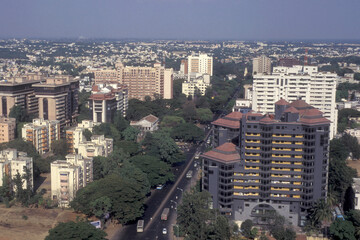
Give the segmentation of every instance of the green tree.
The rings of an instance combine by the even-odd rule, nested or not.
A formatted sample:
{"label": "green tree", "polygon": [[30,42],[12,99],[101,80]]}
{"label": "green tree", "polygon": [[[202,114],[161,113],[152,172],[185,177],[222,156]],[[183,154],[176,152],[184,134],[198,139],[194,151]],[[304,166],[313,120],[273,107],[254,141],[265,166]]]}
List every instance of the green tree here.
{"label": "green tree", "polygon": [[258,229],[254,227],[252,220],[248,219],[244,221],[241,226],[242,234],[247,238],[251,239],[255,239],[258,233]]}
{"label": "green tree", "polygon": [[107,236],[107,235],[103,230],[97,229],[89,223],[84,221],[76,222],[71,221],[66,223],[62,222],[60,223],[55,227],[49,230],[49,235],[44,239],[47,240],[62,240],[67,239],[88,240],[106,240],[105,236]]}
{"label": "green tree", "polygon": [[66,139],[60,139],[58,140],[54,140],[56,141],[52,142],[51,147],[52,151],[56,156],[60,156],[64,158],[68,151],[68,146],[66,142]]}
{"label": "green tree", "polygon": [[358,240],[359,238],[360,240],[360,210],[350,210],[350,211],[346,213],[346,216],[347,220],[351,221],[353,224],[355,228],[355,234]]}
{"label": "green tree", "polygon": [[82,132],[86,140],[87,141],[91,141],[92,133],[90,130],[86,129]]}
{"label": "green tree", "polygon": [[150,184],[152,187],[156,186],[160,184],[164,184],[169,181],[173,181],[174,179],[174,175],[172,174],[170,165],[162,161],[155,157],[146,155],[139,155],[132,157],[130,160],[135,166],[141,170],[146,174]]}
{"label": "green tree", "polygon": [[286,223],[285,218],[277,213],[275,213],[273,217],[273,220],[270,226],[270,232],[275,239],[278,240],[295,240],[296,238],[296,233],[289,224]]}
{"label": "green tree", "polygon": [[122,149],[116,149],[107,157],[95,157],[93,161],[93,174],[94,180],[97,180],[103,178],[107,175],[113,173],[119,169],[125,161],[129,159],[129,155],[123,152]]}
{"label": "green tree", "polygon": [[314,223],[319,223],[322,225],[327,224],[330,220],[331,222],[332,214],[332,209],[328,202],[322,199],[317,202],[314,205],[311,211],[310,218]]}
{"label": "green tree", "polygon": [[109,123],[103,123],[99,125],[98,125],[93,128],[93,135],[103,135],[108,138],[112,138],[114,140],[115,144],[116,142],[121,140],[121,134],[119,131],[113,124]]}
{"label": "green tree", "polygon": [[173,128],[171,132],[171,137],[175,139],[181,139],[187,142],[191,142],[200,141],[204,138],[204,131],[195,125],[191,123],[183,123]]}
{"label": "green tree", "polygon": [[127,141],[136,141],[137,139],[138,133],[139,135],[139,130],[133,127],[130,126],[128,127],[122,132],[123,138]]}
{"label": "green tree", "polygon": [[10,109],[9,116],[9,117],[14,118],[15,118],[17,123],[30,121],[30,118],[25,109],[20,106],[16,105],[15,105]]}
{"label": "green tree", "polygon": [[197,114],[195,104],[191,101],[186,102],[183,106],[183,115],[185,120],[186,118],[186,120],[191,122],[192,120],[196,119]]}
{"label": "green tree", "polygon": [[333,237],[333,239],[338,240],[356,240],[355,235],[355,228],[352,223],[352,222],[340,219],[336,219],[330,226],[330,232]]}
{"label": "green tree", "polygon": [[115,147],[118,149],[122,149],[123,152],[131,156],[138,154],[141,149],[139,144],[133,141],[120,141],[115,143]]}
{"label": "green tree", "polygon": [[14,197],[12,188],[11,181],[10,177],[8,175],[4,174],[3,177],[2,182],[3,180],[3,184],[0,188],[0,195],[2,202],[4,202],[6,207],[9,208],[10,206],[9,204],[10,202],[13,198]]}
{"label": "green tree", "polygon": [[122,132],[123,131],[128,127],[129,127],[129,122],[123,117],[123,113],[119,111],[117,111],[114,116],[114,117],[113,121],[114,125],[118,131]]}
{"label": "green tree", "polygon": [[182,117],[174,116],[165,116],[161,122],[160,125],[162,127],[170,127],[170,128],[178,126],[180,124],[185,123],[185,121]]}
{"label": "green tree", "polygon": [[106,214],[111,212],[112,205],[111,203],[111,199],[108,197],[106,196],[95,199],[94,201],[90,202],[90,206],[93,210],[93,214],[98,218],[102,219],[105,215]]}
{"label": "green tree", "polygon": [[198,120],[202,123],[208,123],[212,121],[213,119],[213,114],[209,108],[200,108],[196,109],[197,120]]}

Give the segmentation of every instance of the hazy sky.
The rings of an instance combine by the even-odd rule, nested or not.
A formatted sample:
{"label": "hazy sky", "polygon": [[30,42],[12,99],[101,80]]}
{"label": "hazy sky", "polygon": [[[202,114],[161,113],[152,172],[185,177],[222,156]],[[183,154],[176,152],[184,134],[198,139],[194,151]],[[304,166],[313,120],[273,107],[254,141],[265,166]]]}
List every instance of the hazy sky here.
{"label": "hazy sky", "polygon": [[0,15],[0,38],[17,37],[52,38],[76,38],[82,36],[88,38],[144,38],[167,39],[224,39],[257,40],[308,39],[360,39],[360,0],[1,0]]}

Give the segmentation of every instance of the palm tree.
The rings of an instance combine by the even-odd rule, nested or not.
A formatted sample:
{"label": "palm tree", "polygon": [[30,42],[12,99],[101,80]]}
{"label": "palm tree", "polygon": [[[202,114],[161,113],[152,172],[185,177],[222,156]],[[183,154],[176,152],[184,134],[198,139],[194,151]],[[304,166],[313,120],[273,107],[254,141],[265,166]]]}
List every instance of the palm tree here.
{"label": "palm tree", "polygon": [[332,211],[331,206],[329,203],[322,199],[315,203],[315,204],[312,210],[312,215],[311,213],[310,217],[312,221],[321,223],[321,225],[325,225],[331,220],[332,216]]}
{"label": "palm tree", "polygon": [[336,205],[338,201],[338,197],[336,193],[336,192],[333,187],[330,187],[328,190],[327,199],[328,200],[326,200],[330,207],[332,207]]}

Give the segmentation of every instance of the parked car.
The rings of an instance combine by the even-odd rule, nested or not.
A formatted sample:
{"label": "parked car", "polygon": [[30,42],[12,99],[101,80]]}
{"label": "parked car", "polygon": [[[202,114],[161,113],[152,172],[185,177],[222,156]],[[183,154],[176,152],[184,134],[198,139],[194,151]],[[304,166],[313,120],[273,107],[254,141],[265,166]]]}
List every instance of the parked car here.
{"label": "parked car", "polygon": [[165,228],[164,227],[162,232],[165,236],[167,233],[167,229]]}

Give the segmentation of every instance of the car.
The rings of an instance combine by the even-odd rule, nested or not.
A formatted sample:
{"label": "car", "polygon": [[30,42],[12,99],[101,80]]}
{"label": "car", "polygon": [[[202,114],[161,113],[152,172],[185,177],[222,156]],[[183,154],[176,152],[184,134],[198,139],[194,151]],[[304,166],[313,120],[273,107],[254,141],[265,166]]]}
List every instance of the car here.
{"label": "car", "polygon": [[157,185],[156,189],[159,190],[163,189],[164,185],[160,184],[158,185]]}
{"label": "car", "polygon": [[167,229],[165,228],[163,228],[162,232],[165,236],[167,233]]}
{"label": "car", "polygon": [[197,167],[197,163],[195,161],[194,165],[195,169]]}

